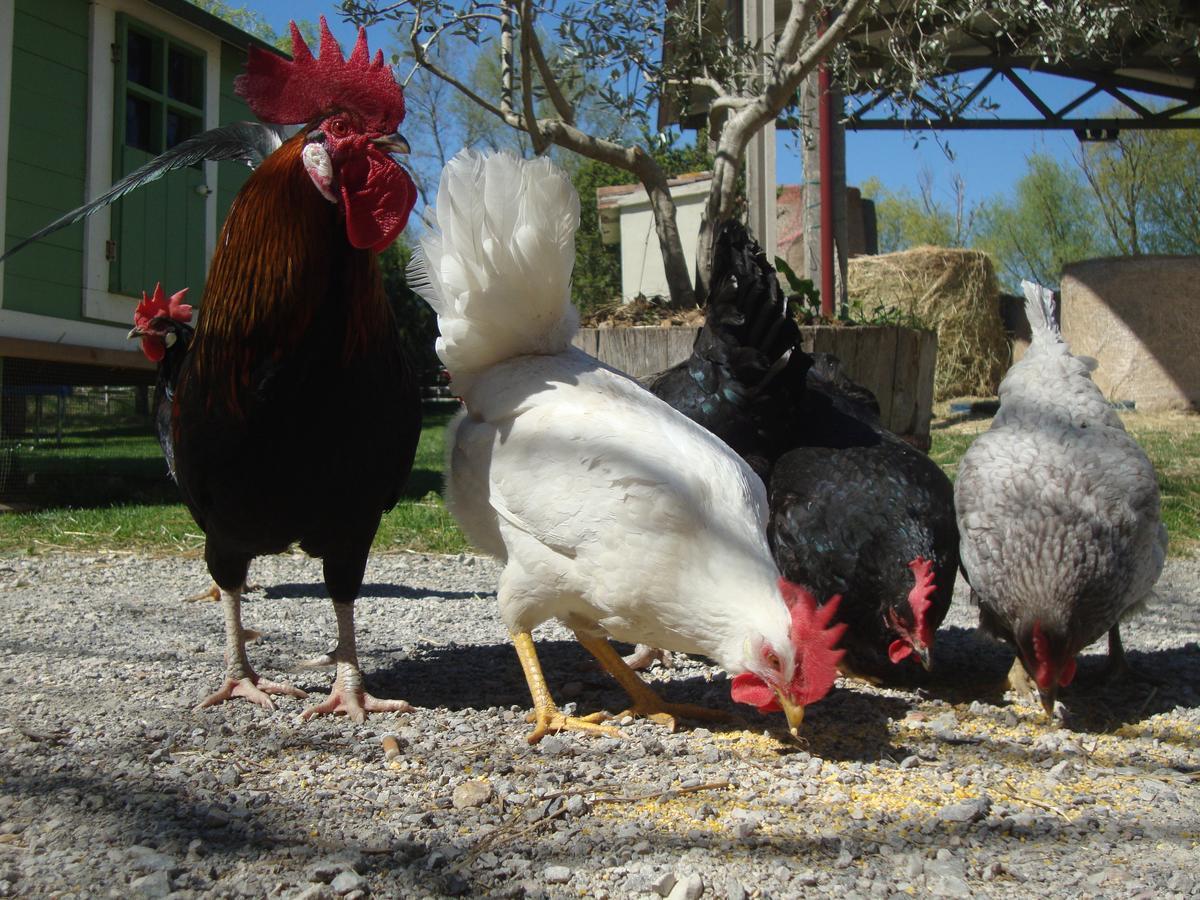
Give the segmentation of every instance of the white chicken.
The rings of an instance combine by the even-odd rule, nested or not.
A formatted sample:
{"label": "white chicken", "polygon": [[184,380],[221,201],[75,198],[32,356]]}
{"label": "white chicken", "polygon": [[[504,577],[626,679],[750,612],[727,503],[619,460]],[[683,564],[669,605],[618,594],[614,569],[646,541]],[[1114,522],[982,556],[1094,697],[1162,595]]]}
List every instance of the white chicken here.
{"label": "white chicken", "polygon": [[569,299],[579,201],[566,175],[548,160],[463,151],[448,164],[441,177],[435,220],[410,271],[410,281],[439,315],[438,351],[465,406],[448,430],[447,504],[474,545],[504,562],[497,595],[534,699],[534,743],[551,730],[618,732],[600,723],[605,713],[568,718],[555,706],[542,674],[530,631],[551,617],[563,621],[631,696],[631,712],[673,727],[675,717],[714,717],[713,710],[665,702],[623,662],[606,637],[710,656],[734,676],[733,697],[765,711],[783,709],[794,734],[806,705],[825,695],[836,677],[838,627],[828,628],[831,603],[820,609],[803,589],[780,580],[765,538],[767,503],[762,481],[726,445],[621,374],[570,345],[579,319]]}
{"label": "white chicken", "polygon": [[1018,653],[1009,680],[1014,689],[1029,688],[1031,679],[1048,715],[1053,713],[1057,690],[1073,681],[1078,651],[1108,632],[1110,672],[1128,673],[1118,623],[1147,600],[1163,568],[1168,536],[1160,518],[1159,490],[1154,468],[1090,377],[1095,361],[1072,355],[1056,324],[1051,291],[1025,282],[1026,311],[1032,330],[1032,342],[1025,356],[1011,368],[1000,386],[1000,407],[989,431],[977,438],[961,460],[955,487],[962,560],[985,630],[1013,645]]}

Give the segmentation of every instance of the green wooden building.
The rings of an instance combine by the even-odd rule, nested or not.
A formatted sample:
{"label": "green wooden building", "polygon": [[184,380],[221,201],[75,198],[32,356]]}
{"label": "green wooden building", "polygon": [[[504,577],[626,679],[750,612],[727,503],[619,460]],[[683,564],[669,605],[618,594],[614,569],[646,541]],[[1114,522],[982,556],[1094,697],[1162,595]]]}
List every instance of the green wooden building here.
{"label": "green wooden building", "polygon": [[[109,187],[114,181],[172,145],[204,129],[254,117],[233,91],[233,79],[242,71],[249,44],[268,45],[183,0],[0,0],[0,232],[7,247]],[[0,263],[0,354],[10,375],[20,366],[51,363],[76,369],[75,384],[89,382],[88,367],[127,373],[135,380],[146,377],[149,365],[127,338],[137,298],[160,280],[169,293],[188,286],[190,302],[202,304],[205,274],[222,220],[250,169],[237,163],[208,163],[170,175]]]}

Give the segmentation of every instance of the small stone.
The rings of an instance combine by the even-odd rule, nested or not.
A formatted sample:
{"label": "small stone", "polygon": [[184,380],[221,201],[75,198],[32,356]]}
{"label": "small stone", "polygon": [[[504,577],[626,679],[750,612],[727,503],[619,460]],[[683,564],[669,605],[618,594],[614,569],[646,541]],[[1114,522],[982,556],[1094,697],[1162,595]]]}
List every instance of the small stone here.
{"label": "small stone", "polygon": [[131,896],[142,898],[162,898],[173,892],[169,874],[166,869],[159,869],[151,873],[135,879],[129,884]]}
{"label": "small stone", "polygon": [[337,896],[329,886],[323,883],[319,883],[308,886],[300,892],[292,896],[289,900],[332,900]]}
{"label": "small stone", "polygon": [[570,751],[570,747],[564,740],[551,735],[542,739],[539,745],[541,751],[544,755],[553,757],[563,755]]}
{"label": "small stone", "polygon": [[569,881],[572,876],[572,872],[570,868],[560,865],[554,865],[546,868],[543,872],[543,877],[546,882],[550,884],[563,884]]}
{"label": "small stone", "polygon": [[454,788],[452,796],[452,804],[455,809],[461,809],[479,807],[486,803],[492,796],[492,788],[489,782],[485,780],[474,780],[461,783]]}
{"label": "small stone", "polygon": [[671,871],[662,872],[657,878],[650,880],[645,889],[654,892],[664,897],[669,896],[677,881],[675,874]]}
{"label": "small stone", "polygon": [[334,893],[340,895],[347,895],[354,891],[360,890],[365,886],[365,881],[362,876],[352,870],[346,870],[338,874],[331,883],[330,886]]}
{"label": "small stone", "polygon": [[235,767],[230,766],[223,770],[219,778],[219,783],[228,787],[235,787],[240,784],[241,780],[240,774]]}
{"label": "small stone", "polygon": [[900,764],[900,769],[907,770],[919,766],[920,760],[918,756],[914,755],[909,755]]}
{"label": "small stone", "polygon": [[135,845],[129,849],[129,856],[132,863],[138,868],[145,871],[170,870],[176,867],[176,859],[146,846]]}
{"label": "small stone", "polygon": [[704,886],[701,876],[693,872],[685,878],[677,881],[667,896],[668,900],[696,900],[703,894]]}
{"label": "small stone", "polygon": [[748,895],[746,889],[738,879],[730,875],[726,882],[725,889],[725,894],[726,900],[747,900]]}
{"label": "small stone", "polygon": [[974,822],[986,816],[991,806],[990,800],[986,797],[981,797],[959,803],[946,805],[940,808],[936,814],[938,819],[945,822],[968,823]]}

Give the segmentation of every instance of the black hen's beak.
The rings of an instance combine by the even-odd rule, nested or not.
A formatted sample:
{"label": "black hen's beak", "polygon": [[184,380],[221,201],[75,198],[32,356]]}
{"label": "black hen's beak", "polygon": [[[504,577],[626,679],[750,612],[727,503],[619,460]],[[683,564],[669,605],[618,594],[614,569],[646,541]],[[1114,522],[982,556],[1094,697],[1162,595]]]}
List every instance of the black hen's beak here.
{"label": "black hen's beak", "polygon": [[146,333],[136,326],[132,329],[131,329],[127,335],[127,339],[133,339],[141,337]]}
{"label": "black hen's beak", "polygon": [[391,135],[381,137],[372,139],[372,143],[385,153],[392,154],[409,154],[411,149],[406,139],[397,132]]}
{"label": "black hen's beak", "polygon": [[1048,719],[1053,719],[1055,715],[1055,709],[1057,693],[1057,686],[1053,686],[1048,690],[1038,689],[1038,693],[1041,704],[1047,715]]}
{"label": "black hen's beak", "polygon": [[914,646],[914,651],[924,670],[929,673],[932,669],[931,652],[928,646],[922,644]]}

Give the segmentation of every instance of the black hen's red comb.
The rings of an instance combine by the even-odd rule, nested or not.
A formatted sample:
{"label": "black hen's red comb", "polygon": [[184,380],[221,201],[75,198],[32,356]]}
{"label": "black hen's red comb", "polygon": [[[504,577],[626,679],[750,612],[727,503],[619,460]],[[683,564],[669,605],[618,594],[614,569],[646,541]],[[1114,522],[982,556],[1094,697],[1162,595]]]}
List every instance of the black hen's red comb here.
{"label": "black hen's red comb", "polygon": [[379,50],[371,60],[365,30],[361,27],[351,56],[346,60],[323,15],[320,19],[320,56],[314,57],[294,22],[290,23],[293,59],[289,60],[251,46],[245,72],[236,79],[235,88],[261,120],[275,124],[304,124],[337,111],[352,111],[362,118],[367,131],[388,134],[396,131],[405,114],[404,94]]}
{"label": "black hen's red comb", "polygon": [[167,298],[161,284],[157,283],[153,293],[149,296],[143,291],[142,299],[135,310],[134,317],[135,327],[145,329],[154,318],[161,317],[168,317],[178,322],[189,323],[192,317],[192,306],[181,302],[189,289],[184,288]]}

